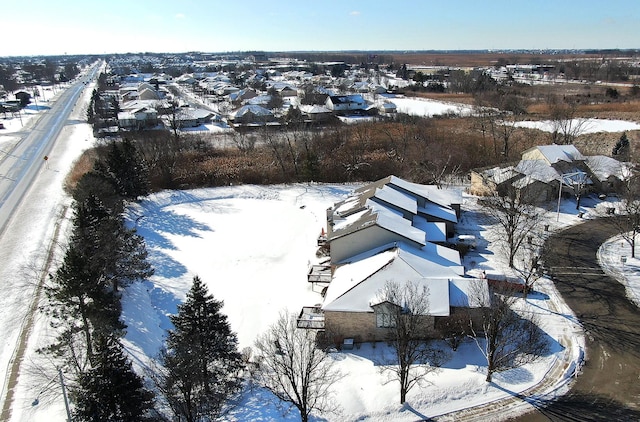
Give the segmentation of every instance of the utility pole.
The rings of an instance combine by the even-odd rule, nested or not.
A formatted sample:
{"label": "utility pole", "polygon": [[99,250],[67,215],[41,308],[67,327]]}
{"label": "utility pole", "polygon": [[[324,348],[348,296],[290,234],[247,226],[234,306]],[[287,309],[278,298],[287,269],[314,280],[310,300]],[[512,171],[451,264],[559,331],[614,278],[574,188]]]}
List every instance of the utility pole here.
{"label": "utility pole", "polygon": [[59,368],[59,377],[62,390],[65,407],[67,416],[67,422],[72,422],[68,399],[67,396],[66,389],[62,372],[61,368]]}

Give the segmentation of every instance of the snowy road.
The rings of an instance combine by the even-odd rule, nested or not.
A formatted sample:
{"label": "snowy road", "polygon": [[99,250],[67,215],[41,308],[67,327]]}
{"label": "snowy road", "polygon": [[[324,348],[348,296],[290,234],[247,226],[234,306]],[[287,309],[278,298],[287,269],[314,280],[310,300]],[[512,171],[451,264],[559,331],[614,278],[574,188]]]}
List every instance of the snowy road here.
{"label": "snowy road", "polygon": [[36,123],[32,130],[8,151],[3,151],[4,155],[0,159],[0,235],[4,231],[18,205],[31,185],[40,168],[47,165],[43,158],[48,155],[63,126],[66,122],[84,86],[82,82],[77,82],[62,93],[52,106]]}
{"label": "snowy road", "polygon": [[[0,400],[2,407],[1,420],[11,420],[14,412],[25,406],[30,406],[32,400],[16,403],[16,392],[20,390],[25,369],[32,361],[33,348],[27,347],[32,322],[38,324],[34,299],[38,283],[49,272],[46,264],[62,212],[66,206],[64,193],[62,189],[64,179],[73,161],[85,146],[70,135],[86,126],[77,124],[83,116],[85,107],[78,100],[84,91],[83,101],[88,101],[86,85],[80,80],[50,101],[51,108],[42,114],[33,126],[26,126],[24,138],[3,147],[4,154],[0,159],[0,317],[4,323],[0,332],[0,377],[2,381]],[[97,66],[81,79],[85,80],[95,78]],[[46,155],[50,157],[46,164],[42,158]]]}

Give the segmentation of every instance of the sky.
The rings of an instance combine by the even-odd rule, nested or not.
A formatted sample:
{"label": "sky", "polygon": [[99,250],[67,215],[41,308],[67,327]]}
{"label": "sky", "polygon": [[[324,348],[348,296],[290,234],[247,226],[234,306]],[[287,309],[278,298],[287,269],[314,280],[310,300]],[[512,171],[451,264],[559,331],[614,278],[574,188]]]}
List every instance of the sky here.
{"label": "sky", "polygon": [[2,0],[0,26],[5,34],[20,34],[14,37],[5,37],[0,45],[0,56],[79,54],[101,54],[135,52],[184,52],[188,51],[221,52],[260,50],[266,51],[414,50],[545,49],[640,48],[640,0],[542,0],[515,2],[511,0],[436,0],[398,0],[390,1],[368,0],[245,0],[241,2],[210,0],[63,0]]}

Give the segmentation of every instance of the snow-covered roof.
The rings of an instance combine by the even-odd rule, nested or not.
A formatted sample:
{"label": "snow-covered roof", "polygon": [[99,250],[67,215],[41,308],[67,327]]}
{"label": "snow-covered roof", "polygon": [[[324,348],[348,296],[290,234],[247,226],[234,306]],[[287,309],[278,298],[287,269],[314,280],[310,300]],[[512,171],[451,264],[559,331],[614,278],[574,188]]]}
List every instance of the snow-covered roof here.
{"label": "snow-covered roof", "polygon": [[176,118],[184,120],[193,119],[206,119],[215,114],[212,111],[200,108],[181,108],[179,113],[177,113]]}
{"label": "snow-covered roof", "polygon": [[432,202],[448,207],[455,204],[462,204],[462,191],[455,189],[442,189],[434,185],[426,185],[410,182],[392,175],[388,177],[388,184],[391,186],[396,186],[402,189],[424,198]]}
{"label": "snow-covered roof", "polygon": [[139,91],[139,98],[142,100],[158,100],[160,99],[160,95],[157,91],[152,88],[151,89],[147,88],[145,88]]}
{"label": "snow-covered roof", "polygon": [[449,280],[449,293],[450,305],[456,307],[471,308],[475,308],[483,306],[483,300],[489,297],[487,283],[480,279],[464,277],[454,278]]}
{"label": "snow-covered roof", "polygon": [[[447,221],[457,222],[457,216],[451,205],[463,203],[461,190],[441,189],[433,185],[423,185],[409,182],[392,175],[366,185],[354,191],[353,197],[348,198],[342,203],[336,204],[335,211],[340,215],[346,215],[361,209],[367,199],[374,198],[408,211],[415,215],[418,211],[422,214],[429,214]],[[419,206],[423,201],[425,206]]]}
{"label": "snow-covered roof", "polygon": [[[536,149],[539,151],[550,164],[554,164],[560,161],[571,162],[584,160],[585,158],[577,149],[574,145],[557,145],[545,145],[533,147],[530,151]],[[528,152],[526,150],[523,156]]]}
{"label": "snow-covered roof", "polygon": [[417,211],[417,204],[415,199],[392,188],[386,185],[381,188],[376,189],[372,198],[375,202],[381,201],[407,211],[415,215]]}
{"label": "snow-covered roof", "polygon": [[552,167],[543,161],[541,160],[523,160],[518,163],[515,170],[536,180],[546,183],[561,179],[559,173]]}
{"label": "snow-covered roof", "polygon": [[308,114],[330,114],[331,112],[330,110],[323,106],[319,105],[302,105],[299,107],[302,112]]}
{"label": "snow-covered roof", "polygon": [[156,108],[157,106],[161,104],[161,101],[155,100],[146,100],[140,99],[137,100],[125,102],[120,105],[120,109],[124,111],[129,110],[133,110],[138,109],[144,107]]}
{"label": "snow-covered roof", "polygon": [[343,219],[334,220],[334,225],[333,230],[330,234],[329,241],[366,229],[372,226],[376,226],[383,229],[396,234],[409,241],[424,245],[426,241],[426,236],[425,232],[411,225],[411,221],[404,218],[395,211],[382,205],[371,202],[366,208]]}
{"label": "snow-covered roof", "polygon": [[441,205],[434,203],[428,202],[423,206],[418,208],[418,214],[425,216],[430,216],[447,221],[454,223],[457,223],[457,217],[456,212],[452,208]]}
{"label": "snow-covered roof", "polygon": [[341,265],[335,270],[333,279],[327,290],[322,307],[326,311],[367,312],[373,312],[372,305],[380,302],[379,294],[388,282],[404,283],[411,282],[428,288],[430,300],[429,314],[436,316],[449,316],[450,299],[449,294],[449,280],[459,278],[460,268],[450,261],[438,255],[438,249],[429,248],[418,249],[403,243],[385,245],[386,249],[379,248],[351,258],[349,263]]}
{"label": "snow-covered roof", "polygon": [[243,106],[235,112],[233,114],[234,118],[241,117],[249,113],[251,113],[257,116],[271,116],[272,112],[265,108],[258,105],[249,104]]}
{"label": "snow-covered roof", "polygon": [[375,209],[375,214],[377,217],[376,224],[381,227],[419,244],[424,245],[426,241],[426,235],[424,231],[412,226],[412,222],[399,216],[397,213],[390,209],[385,207],[380,207]]}
{"label": "snow-covered roof", "polygon": [[413,226],[425,232],[425,238],[427,242],[446,242],[446,224],[441,222],[428,222],[425,218],[420,216],[416,216],[413,220]]}
{"label": "snow-covered roof", "polygon": [[586,156],[586,164],[594,175],[601,181],[605,181],[610,177],[614,177],[624,181],[626,179],[631,175],[630,168],[628,163],[624,163],[610,157],[600,155],[596,156]]}
{"label": "snow-covered roof", "polygon": [[516,171],[513,166],[509,166],[505,167],[495,167],[481,171],[483,176],[497,184],[500,184],[519,176],[520,173]]}

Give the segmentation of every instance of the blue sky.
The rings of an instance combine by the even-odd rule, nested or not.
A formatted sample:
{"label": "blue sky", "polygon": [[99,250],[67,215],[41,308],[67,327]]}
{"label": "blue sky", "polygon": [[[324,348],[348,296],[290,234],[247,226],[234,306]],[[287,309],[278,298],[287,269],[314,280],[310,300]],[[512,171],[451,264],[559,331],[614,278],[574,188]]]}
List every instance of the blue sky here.
{"label": "blue sky", "polygon": [[538,0],[528,1],[506,0],[386,0],[244,0],[234,1],[198,0],[3,0],[0,9],[0,23],[4,36],[0,44],[0,56],[139,52],[143,51],[160,52],[204,51],[215,52],[258,50],[270,51],[317,50],[531,49],[640,48],[640,0]]}

